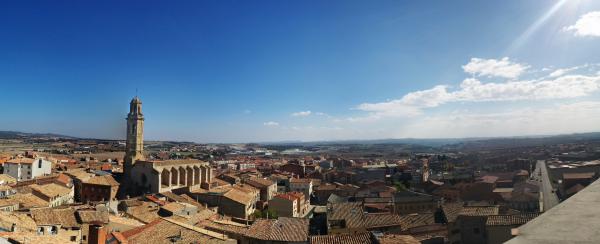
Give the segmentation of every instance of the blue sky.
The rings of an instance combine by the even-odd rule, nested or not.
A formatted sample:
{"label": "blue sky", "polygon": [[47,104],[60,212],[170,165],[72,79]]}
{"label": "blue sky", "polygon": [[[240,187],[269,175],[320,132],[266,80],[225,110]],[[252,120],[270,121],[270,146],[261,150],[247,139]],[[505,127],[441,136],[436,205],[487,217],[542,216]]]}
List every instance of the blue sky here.
{"label": "blue sky", "polygon": [[179,1],[175,4],[159,1],[21,1],[2,3],[0,10],[0,80],[1,84],[0,129],[33,132],[52,132],[84,137],[123,138],[128,103],[137,90],[144,104],[146,139],[187,140],[201,142],[255,142],[259,141],[364,139],[418,137],[423,138],[555,134],[577,132],[600,131],[600,65],[600,2],[589,0],[561,1],[347,1]]}

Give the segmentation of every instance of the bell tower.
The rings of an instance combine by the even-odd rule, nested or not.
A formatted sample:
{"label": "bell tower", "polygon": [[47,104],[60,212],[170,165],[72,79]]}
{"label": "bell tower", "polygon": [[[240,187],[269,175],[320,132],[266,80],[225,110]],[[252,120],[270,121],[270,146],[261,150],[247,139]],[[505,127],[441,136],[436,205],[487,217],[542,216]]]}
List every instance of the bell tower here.
{"label": "bell tower", "polygon": [[131,169],[137,160],[144,160],[143,149],[143,130],[144,118],[142,112],[142,103],[140,99],[136,96],[131,100],[130,105],[130,110],[127,116],[127,133],[126,148],[126,152],[124,160],[124,172],[127,176],[131,173]]}

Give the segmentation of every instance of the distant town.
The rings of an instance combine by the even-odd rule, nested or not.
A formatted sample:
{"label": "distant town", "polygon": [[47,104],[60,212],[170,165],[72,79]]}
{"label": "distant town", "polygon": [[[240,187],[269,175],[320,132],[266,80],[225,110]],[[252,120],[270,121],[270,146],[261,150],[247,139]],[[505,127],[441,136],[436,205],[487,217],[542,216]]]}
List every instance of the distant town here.
{"label": "distant town", "polygon": [[0,179],[0,239],[15,243],[143,243],[369,243],[503,243],[519,236],[518,227],[524,225],[582,191],[600,176],[600,133],[539,137],[474,139],[352,142],[249,144],[203,144],[179,142],[143,141],[144,123],[152,123],[152,119],[143,117],[141,98],[135,97],[129,104],[126,141],[83,139],[59,135],[0,132],[0,161],[2,168]]}

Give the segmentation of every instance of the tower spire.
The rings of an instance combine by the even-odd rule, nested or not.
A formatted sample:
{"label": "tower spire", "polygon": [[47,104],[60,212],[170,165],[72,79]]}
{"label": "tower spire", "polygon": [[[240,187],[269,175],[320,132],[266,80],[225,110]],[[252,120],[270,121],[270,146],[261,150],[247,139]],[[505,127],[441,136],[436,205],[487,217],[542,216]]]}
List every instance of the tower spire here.
{"label": "tower spire", "polygon": [[[130,110],[127,116],[127,133],[126,150],[126,154],[124,160],[124,173],[129,174],[132,168],[136,161],[144,159],[143,150],[143,132],[144,118],[142,112],[142,103],[140,99],[136,96],[130,101]],[[136,91],[137,94],[137,88]]]}

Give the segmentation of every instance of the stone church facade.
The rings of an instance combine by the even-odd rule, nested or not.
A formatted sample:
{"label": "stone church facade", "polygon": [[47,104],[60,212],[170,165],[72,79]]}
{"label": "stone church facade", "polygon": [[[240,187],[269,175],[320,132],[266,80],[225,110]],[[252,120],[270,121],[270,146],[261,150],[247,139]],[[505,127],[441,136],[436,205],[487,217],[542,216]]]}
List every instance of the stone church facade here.
{"label": "stone church facade", "polygon": [[208,189],[213,177],[212,170],[208,163],[198,160],[193,159],[179,160],[145,160],[143,145],[143,132],[144,118],[142,112],[142,104],[140,98],[136,97],[130,103],[130,111],[127,117],[127,129],[126,152],[124,160],[124,174],[126,184],[130,184],[129,188],[141,193],[153,193],[169,191],[182,188],[187,188],[191,190],[202,188]]}

